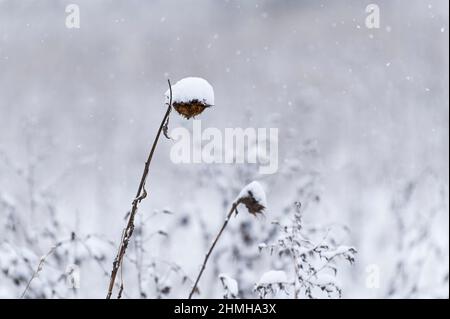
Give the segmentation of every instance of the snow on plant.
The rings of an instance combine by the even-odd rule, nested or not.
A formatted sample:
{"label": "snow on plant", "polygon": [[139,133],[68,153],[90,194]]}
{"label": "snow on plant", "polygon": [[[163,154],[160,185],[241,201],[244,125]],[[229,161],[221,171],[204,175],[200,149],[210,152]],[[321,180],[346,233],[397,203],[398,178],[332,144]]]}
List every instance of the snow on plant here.
{"label": "snow on plant", "polygon": [[279,291],[286,291],[286,290],[290,284],[287,277],[286,273],[284,271],[276,270],[272,270],[263,274],[257,284],[255,285],[254,290],[258,292],[258,293],[261,298],[265,298],[267,296],[276,296]]}
{"label": "snow on plant", "polygon": [[237,208],[241,203],[245,206],[250,214],[256,216],[263,213],[267,205],[265,201],[266,197],[262,187],[258,182],[254,181],[249,184],[239,193],[238,197],[234,200],[222,226],[206,254],[202,265],[200,271],[189,295],[189,299],[193,298],[193,294],[198,291],[197,287],[203,273],[206,267],[209,258],[212,252],[223,232],[227,226],[229,221],[233,214],[237,215],[239,213]]}
{"label": "snow on plant", "polygon": [[135,269],[133,270],[136,276],[139,298],[154,298],[158,299],[170,297],[173,291],[174,286],[180,284],[192,285],[194,281],[185,273],[180,265],[173,261],[165,260],[154,255],[147,249],[153,245],[155,240],[160,240],[165,243],[170,239],[171,232],[161,228],[151,229],[147,223],[154,218],[158,218],[159,223],[154,222],[153,225],[159,224],[165,217],[170,218],[174,213],[167,209],[154,211],[151,215],[137,215],[135,234],[131,251],[127,257],[127,261],[134,265]]}
{"label": "snow on plant", "polygon": [[169,89],[165,94],[167,104],[171,102],[175,110],[181,115],[188,119],[196,116],[202,113],[204,109],[214,105],[214,92],[212,86],[204,79],[196,77],[188,77],[177,82],[172,88],[172,93]]}
{"label": "snow on plant", "polygon": [[[329,298],[334,297],[341,297],[342,291],[340,286],[336,279],[338,268],[338,260],[345,260],[352,264],[355,260],[356,249],[350,246],[335,245],[329,237],[329,229],[318,242],[314,242],[305,229],[303,223],[301,205],[298,201],[295,205],[295,211],[291,225],[279,225],[281,233],[281,235],[277,242],[269,245],[264,243],[260,245],[260,250],[269,250],[271,254],[276,254],[279,258],[287,260],[287,265],[291,265],[294,278],[290,282],[291,290],[283,289],[288,293],[293,290],[294,298],[299,298],[303,296],[310,298],[316,298],[321,296],[321,292],[325,293]],[[259,284],[255,285],[255,290],[262,299],[269,293],[276,291],[272,284],[269,283],[263,286]],[[282,288],[287,288],[286,285]]]}
{"label": "snow on plant", "polygon": [[[167,109],[156,135],[144,166],[143,174],[140,180],[136,196],[133,200],[127,223],[123,231],[117,254],[113,262],[108,290],[106,298],[110,299],[112,295],[117,275],[122,266],[123,260],[135,227],[135,220],[139,203],[147,197],[147,192],[145,187],[151,163],[161,132],[167,137],[169,118],[172,106],[182,115],[189,119],[191,117],[202,113],[205,108],[210,106],[210,103],[214,103],[214,96],[212,88],[207,81],[199,78],[187,78],[179,81],[173,88],[168,80],[169,90],[165,93]],[[123,280],[121,282],[118,293],[116,298],[121,298],[123,290]]]}
{"label": "snow on plant", "polygon": [[[0,197],[0,227],[2,231],[2,236],[0,240],[0,280],[3,288],[8,287],[16,297],[29,298],[65,298],[77,296],[77,290],[70,286],[71,278],[74,269],[78,267],[89,267],[100,268],[104,276],[109,276],[104,266],[107,251],[111,248],[110,243],[101,236],[93,234],[84,235],[79,233],[77,229],[72,229],[59,221],[57,209],[51,200],[53,196],[50,188],[55,182],[51,179],[44,187],[37,178],[41,172],[47,154],[54,150],[43,147],[36,139],[34,132],[30,132],[29,140],[26,144],[29,155],[28,162],[22,166],[11,160],[8,155],[0,150],[0,166],[5,166],[11,174],[23,181],[30,201],[16,199],[13,195],[1,192]],[[31,222],[35,215],[40,216],[42,220],[39,224]],[[57,178],[65,175],[67,171],[63,171]],[[45,138],[42,144],[50,145]],[[34,145],[36,149],[30,147]]]}
{"label": "snow on plant", "polygon": [[[73,233],[68,238],[60,240],[49,249],[45,254],[41,256],[36,252],[40,250],[40,241],[36,241],[34,244],[28,243],[26,247],[13,245],[7,241],[0,243],[0,269],[6,280],[1,280],[5,285],[8,279],[19,290],[18,297],[25,298],[65,298],[69,297],[68,293],[76,295],[77,291],[69,284],[73,274],[73,270],[92,263],[100,268],[105,276],[108,275],[104,265],[106,251],[110,248],[108,242],[99,236],[93,235],[88,235],[80,238]],[[61,230],[56,230],[55,234],[56,238],[60,236]],[[23,225],[17,224],[21,228]],[[72,268],[72,272],[68,271]]]}
{"label": "snow on plant", "polygon": [[406,183],[396,192],[391,204],[392,214],[394,218],[397,236],[394,269],[393,273],[388,283],[387,298],[420,298],[426,296],[433,296],[437,298],[448,298],[448,286],[449,282],[448,265],[448,241],[442,241],[438,239],[448,232],[448,186],[441,180],[439,176],[427,170],[417,176]]}
{"label": "snow on plant", "polygon": [[[208,191],[212,189],[222,198],[222,208],[226,209],[233,201],[236,193],[241,192],[241,185],[246,184],[253,180],[264,179],[265,185],[289,185],[288,190],[282,190],[275,186],[271,191],[273,197],[288,198],[286,201],[291,203],[295,200],[300,199],[306,203],[302,206],[317,212],[321,211],[319,170],[314,168],[320,163],[316,143],[311,140],[306,140],[297,147],[291,149],[278,173],[274,175],[261,177],[254,165],[243,164],[234,166],[233,169],[218,165],[201,167],[201,173],[195,175],[197,183],[197,188],[204,188]],[[272,223],[253,221],[252,215],[245,214],[227,227],[229,240],[226,245],[215,248],[215,252],[211,259],[210,264],[212,279],[226,269],[229,274],[239,282],[239,292],[241,298],[254,298],[254,285],[259,279],[258,275],[268,269],[281,269],[280,265],[272,258],[266,254],[260,254],[256,248],[260,242],[270,243],[275,242],[280,230],[278,226]],[[271,218],[283,218],[290,214],[292,204],[269,213]],[[208,245],[212,236],[205,227],[201,227]],[[194,215],[200,225],[206,224],[201,214]],[[293,139],[288,141],[293,144],[299,142]],[[294,137],[298,139],[298,134]],[[280,215],[276,216],[277,211]]]}
{"label": "snow on plant", "polygon": [[267,204],[266,197],[265,193],[260,183],[253,181],[241,190],[235,202],[239,202],[243,203],[246,207],[249,213],[253,215],[261,214],[266,207],[267,209]]}
{"label": "snow on plant", "polygon": [[[78,283],[74,282],[74,272],[88,260],[94,261],[101,269],[106,277],[107,272],[103,265],[103,261],[105,260],[106,252],[109,248],[110,243],[99,236],[95,235],[88,235],[84,237],[78,238],[75,233],[71,233],[70,237],[59,241],[42,256],[40,257],[37,265],[24,290],[21,295],[21,298],[27,297],[34,281],[39,279],[42,281],[41,275],[45,269],[44,266],[49,264],[53,261],[61,260],[59,269],[66,269],[61,273],[51,273],[47,274],[50,279],[52,290],[52,296],[62,297],[65,294],[57,294],[54,286],[59,286],[67,291],[67,288],[78,288]],[[77,255],[72,255],[75,250]],[[50,280],[47,277],[46,281]],[[74,294],[77,291],[73,290]]]}
{"label": "snow on plant", "polygon": [[238,297],[238,291],[239,293],[238,285],[237,281],[226,274],[221,274],[220,273],[219,278],[224,289],[224,293],[223,298],[226,299],[234,299]]}

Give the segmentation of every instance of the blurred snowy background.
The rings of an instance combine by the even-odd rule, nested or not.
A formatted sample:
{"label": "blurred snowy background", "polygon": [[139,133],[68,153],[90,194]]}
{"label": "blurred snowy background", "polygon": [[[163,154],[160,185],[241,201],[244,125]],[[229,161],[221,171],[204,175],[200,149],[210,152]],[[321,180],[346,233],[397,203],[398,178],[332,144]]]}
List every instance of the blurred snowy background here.
{"label": "blurred snowy background", "polygon": [[[201,297],[222,297],[221,272],[239,283],[239,297],[258,297],[253,285],[268,270],[284,270],[290,279],[293,267],[283,257],[258,250],[262,243],[276,243],[280,233],[272,222],[290,223],[295,200],[303,203],[303,216],[312,236],[329,228],[335,245],[353,245],[358,251],[355,264],[340,263],[337,276],[345,298],[448,297],[449,247],[449,93],[448,0],[375,1],[380,6],[381,28],[368,30],[365,25],[367,1],[232,1],[111,1],[0,0],[0,298],[19,298],[30,282],[25,298],[105,298],[109,272],[150,144],[165,110],[164,99],[168,76],[173,82],[187,76],[204,76],[215,88],[216,106],[200,115],[203,127],[279,127],[280,170],[274,175],[258,175],[255,165],[172,164],[169,155],[172,140],[160,140],[147,185],[149,196],[140,207],[137,227],[124,264],[125,298],[186,297],[213,235],[217,232],[230,204],[244,184],[257,179],[265,186],[269,206],[265,217],[256,219],[245,213],[233,219],[216,249],[199,287]],[[67,29],[65,7],[71,2],[80,6],[81,29]],[[191,122],[172,114],[170,127],[191,127]],[[30,283],[42,256],[48,254],[39,273]],[[79,288],[71,289],[71,277]],[[280,293],[278,297],[294,297]]]}

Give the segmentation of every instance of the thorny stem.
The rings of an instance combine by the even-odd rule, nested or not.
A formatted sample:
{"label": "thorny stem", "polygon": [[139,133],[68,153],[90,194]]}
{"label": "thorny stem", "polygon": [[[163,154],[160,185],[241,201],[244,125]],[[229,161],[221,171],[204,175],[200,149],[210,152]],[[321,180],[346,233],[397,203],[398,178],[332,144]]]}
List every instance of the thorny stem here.
{"label": "thorny stem", "polygon": [[[172,89],[170,80],[168,80],[170,94],[170,98],[167,110],[160,125],[146,162],[145,163],[143,174],[140,181],[137,193],[133,201],[127,224],[124,229],[117,255],[114,260],[110,278],[110,281],[107,294],[106,299],[110,299],[113,291],[114,285],[118,271],[121,268],[124,256],[130,239],[134,230],[134,220],[137,212],[138,204],[148,195],[145,189],[145,185],[151,161],[158,141],[162,131],[166,130],[168,119],[172,105]],[[121,285],[118,297],[120,299],[123,288],[123,285]]]}
{"label": "thorny stem", "polygon": [[232,215],[236,210],[236,214],[237,212],[237,206],[238,206],[240,202],[238,201],[234,202],[221,228],[219,232],[213,242],[206,255],[202,265],[199,273],[194,284],[190,293],[188,299],[192,299],[193,294],[194,294],[197,289],[197,286],[204,271],[206,267],[207,262],[211,254],[219,239],[227,225]]}

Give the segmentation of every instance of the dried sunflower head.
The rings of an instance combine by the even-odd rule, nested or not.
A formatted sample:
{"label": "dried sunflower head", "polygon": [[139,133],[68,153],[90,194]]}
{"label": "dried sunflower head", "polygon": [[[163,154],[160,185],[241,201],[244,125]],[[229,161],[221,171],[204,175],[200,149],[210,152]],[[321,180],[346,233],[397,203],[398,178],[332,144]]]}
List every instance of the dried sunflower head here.
{"label": "dried sunflower head", "polygon": [[246,207],[249,213],[255,216],[258,214],[263,214],[267,206],[265,193],[262,187],[258,182],[254,181],[246,186],[240,193],[235,201],[236,204],[244,204]]}
{"label": "dried sunflower head", "polygon": [[258,214],[262,214],[264,212],[265,206],[261,204],[258,200],[256,200],[254,196],[250,193],[249,196],[245,197],[240,199],[240,203],[244,204],[246,207],[249,213],[255,216]]}
{"label": "dried sunflower head", "polygon": [[205,109],[206,108],[212,106],[207,104],[196,99],[195,99],[188,102],[176,102],[172,103],[173,106],[176,111],[187,119],[189,119],[198,115],[202,113]]}
{"label": "dried sunflower head", "polygon": [[178,113],[188,119],[196,116],[202,113],[207,108],[214,105],[214,92],[212,87],[205,79],[194,77],[189,77],[181,80],[172,86],[172,91],[168,90],[165,95],[166,99],[166,104],[172,103],[172,105]]}

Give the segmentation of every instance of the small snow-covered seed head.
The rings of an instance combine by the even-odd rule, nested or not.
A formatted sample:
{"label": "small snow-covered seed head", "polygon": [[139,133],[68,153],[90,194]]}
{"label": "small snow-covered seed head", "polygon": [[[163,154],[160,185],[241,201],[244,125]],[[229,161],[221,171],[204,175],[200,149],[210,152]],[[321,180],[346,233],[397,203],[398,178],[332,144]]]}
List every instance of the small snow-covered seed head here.
{"label": "small snow-covered seed head", "polygon": [[[178,113],[188,119],[196,116],[202,113],[207,108],[214,105],[214,92],[212,87],[205,79],[194,77],[189,77],[181,80],[172,86],[172,105]],[[166,104],[170,104],[170,89],[165,94]]]}
{"label": "small snow-covered seed head", "polygon": [[264,213],[264,211],[267,207],[266,198],[265,193],[260,183],[254,181],[249,184],[243,189],[235,200],[235,204],[239,205],[240,204],[244,204],[250,214],[255,215]]}
{"label": "small snow-covered seed head", "polygon": [[249,213],[256,216],[258,214],[262,214],[265,208],[265,206],[261,205],[252,195],[250,192],[249,196],[241,199],[240,202],[244,204],[248,210]]}

